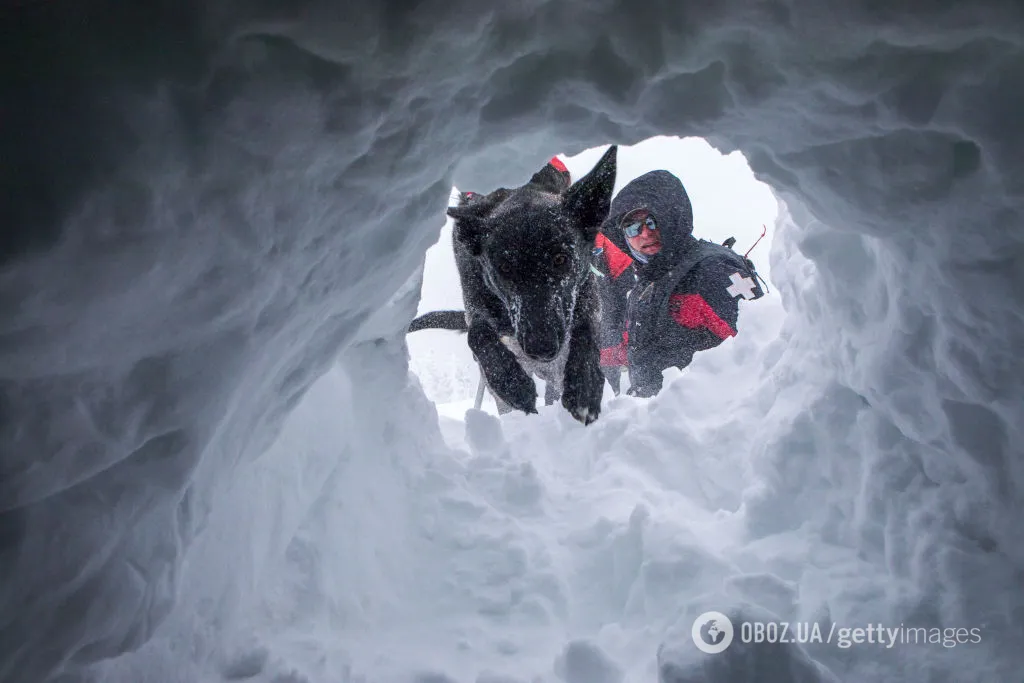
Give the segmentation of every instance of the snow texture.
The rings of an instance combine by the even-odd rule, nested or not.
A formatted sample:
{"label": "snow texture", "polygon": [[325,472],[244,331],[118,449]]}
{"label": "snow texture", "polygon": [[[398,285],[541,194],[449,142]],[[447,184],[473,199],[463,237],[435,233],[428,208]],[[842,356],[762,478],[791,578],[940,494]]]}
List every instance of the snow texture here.
{"label": "snow texture", "polygon": [[[1024,665],[1024,484],[1022,151],[1024,9],[1016,1],[890,4],[866,1],[528,0],[491,9],[474,2],[147,2],[27,0],[0,9],[3,105],[0,287],[0,680],[4,683],[408,682],[433,683],[832,681],[1016,681]],[[437,240],[450,187],[517,186],[551,156],[658,135],[702,136],[724,153],[739,150],[780,201],[771,247],[771,296],[743,308],[740,335],[671,376],[657,399],[612,398],[589,428],[552,408],[533,416],[465,412],[475,381],[426,388],[410,369],[403,329],[418,309],[425,251]],[[980,630],[980,643],[871,646],[733,644],[724,654],[702,655],[688,639],[694,616],[710,608],[740,619]]]}

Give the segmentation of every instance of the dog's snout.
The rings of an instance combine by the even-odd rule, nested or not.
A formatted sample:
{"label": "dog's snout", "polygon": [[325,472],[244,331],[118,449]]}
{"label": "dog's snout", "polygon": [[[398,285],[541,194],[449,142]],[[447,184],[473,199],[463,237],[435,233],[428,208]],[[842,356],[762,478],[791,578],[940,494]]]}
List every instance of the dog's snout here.
{"label": "dog's snout", "polygon": [[520,345],[527,356],[536,361],[547,362],[554,360],[558,355],[561,345],[561,336],[555,329],[549,329],[535,330],[525,334],[520,341]]}

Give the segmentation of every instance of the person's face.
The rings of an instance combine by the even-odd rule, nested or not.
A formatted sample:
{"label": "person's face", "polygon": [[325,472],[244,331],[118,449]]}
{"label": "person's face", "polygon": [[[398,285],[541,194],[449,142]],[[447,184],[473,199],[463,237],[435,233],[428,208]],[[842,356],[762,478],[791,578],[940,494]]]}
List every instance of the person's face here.
{"label": "person's face", "polygon": [[661,235],[656,223],[648,211],[641,209],[632,212],[626,216],[622,223],[625,237],[628,243],[633,250],[645,256],[652,256],[658,253],[662,249]]}

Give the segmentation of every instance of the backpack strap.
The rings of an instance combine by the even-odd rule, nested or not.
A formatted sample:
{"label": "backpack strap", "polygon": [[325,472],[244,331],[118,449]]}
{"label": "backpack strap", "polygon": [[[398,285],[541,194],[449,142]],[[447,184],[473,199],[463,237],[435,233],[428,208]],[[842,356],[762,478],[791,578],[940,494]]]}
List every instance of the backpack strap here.
{"label": "backpack strap", "polygon": [[709,246],[722,248],[704,240],[699,240],[698,244],[688,252],[687,256],[666,272],[663,278],[667,286],[663,288],[657,310],[662,311],[667,309],[669,300],[682,280],[691,273],[699,263],[713,255],[713,251],[706,248]]}
{"label": "backpack strap", "polygon": [[[663,311],[679,283],[696,268],[703,261],[716,255],[727,255],[733,261],[737,263],[737,268],[748,270],[750,276],[763,282],[757,272],[751,260],[738,254],[725,244],[721,245],[700,239],[696,248],[692,249],[686,258],[681,261],[665,274],[666,284],[670,285],[663,290],[662,301],[657,302]],[[763,290],[748,300],[752,301],[763,297],[768,290],[766,284]]]}

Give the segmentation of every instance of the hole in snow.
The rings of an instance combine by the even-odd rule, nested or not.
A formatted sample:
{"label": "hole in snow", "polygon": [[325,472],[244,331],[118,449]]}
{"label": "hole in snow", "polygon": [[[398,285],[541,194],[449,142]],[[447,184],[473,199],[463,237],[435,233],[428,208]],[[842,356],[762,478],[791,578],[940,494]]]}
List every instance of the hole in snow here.
{"label": "hole in snow", "polygon": [[[739,325],[744,347],[748,337],[757,336],[761,344],[774,337],[780,308],[771,278],[769,258],[779,203],[767,185],[755,179],[745,157],[738,151],[724,156],[703,139],[660,136],[619,148],[615,194],[630,181],[652,170],[667,169],[681,180],[693,204],[694,236],[719,244],[734,236],[734,250],[742,255],[755,244],[765,226],[767,233],[750,255],[771,290],[767,297],[755,302],[741,303]],[[436,404],[442,417],[461,420],[466,410],[474,405],[480,374],[463,334],[427,329],[409,335],[410,369],[417,375],[427,396]],[[463,309],[463,303],[452,247],[452,219],[447,219],[436,243],[427,251],[418,315],[435,310]],[[601,145],[572,156],[560,155],[574,181],[584,176],[596,163],[607,148]],[[698,354],[694,364],[710,367],[737,362],[734,344],[739,338]],[[485,391],[482,410],[498,415],[493,397]],[[454,204],[459,190],[488,193],[492,187],[452,188],[451,200]],[[543,407],[543,380],[538,380],[538,407]],[[668,377],[674,377],[680,371],[668,370]],[[518,181],[510,178],[509,187]]]}

